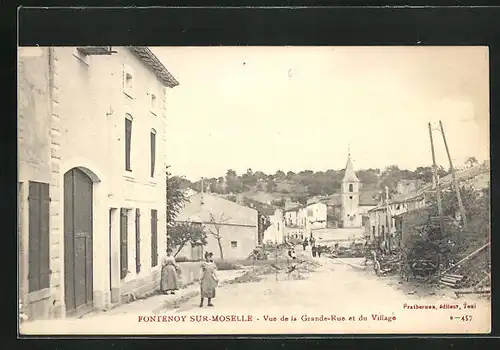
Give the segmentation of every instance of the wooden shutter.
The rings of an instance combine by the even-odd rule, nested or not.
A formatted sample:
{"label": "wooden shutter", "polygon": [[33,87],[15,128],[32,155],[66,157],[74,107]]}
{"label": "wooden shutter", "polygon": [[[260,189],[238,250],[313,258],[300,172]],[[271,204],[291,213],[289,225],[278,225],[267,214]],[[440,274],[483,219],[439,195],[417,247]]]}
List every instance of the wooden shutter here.
{"label": "wooden shutter", "polygon": [[151,210],[151,263],[152,267],[154,267],[158,265],[158,245],[157,224],[157,210]]}
{"label": "wooden shutter", "polygon": [[141,239],[140,230],[140,209],[137,208],[136,211],[135,219],[136,239],[135,243],[136,251],[136,272],[139,273],[141,269],[141,265],[140,244]]}
{"label": "wooden shutter", "polygon": [[127,118],[125,120],[125,169],[129,171],[131,170],[131,140],[132,124],[132,120],[131,120]]}
{"label": "wooden shutter", "polygon": [[50,206],[49,185],[45,183],[29,182],[29,194],[28,198],[29,204],[29,262],[28,271],[29,291],[32,292],[36,291],[50,287],[50,230],[49,223],[50,215],[49,210]]}
{"label": "wooden shutter", "polygon": [[128,230],[127,223],[128,219],[127,210],[122,208],[120,212],[120,243],[121,241],[120,248],[120,274],[122,280],[127,276],[128,270]]}
{"label": "wooden shutter", "polygon": [[156,152],[156,134],[153,132],[151,132],[150,135],[150,143],[151,151],[150,149],[151,157],[151,177],[154,177],[155,170]]}
{"label": "wooden shutter", "polygon": [[49,188],[49,184],[41,184],[40,189],[41,196],[40,217],[41,221],[40,222],[40,263],[40,288],[42,289],[49,288],[50,284],[50,276],[51,272],[50,267],[50,229],[49,225],[50,215],[50,205]]}

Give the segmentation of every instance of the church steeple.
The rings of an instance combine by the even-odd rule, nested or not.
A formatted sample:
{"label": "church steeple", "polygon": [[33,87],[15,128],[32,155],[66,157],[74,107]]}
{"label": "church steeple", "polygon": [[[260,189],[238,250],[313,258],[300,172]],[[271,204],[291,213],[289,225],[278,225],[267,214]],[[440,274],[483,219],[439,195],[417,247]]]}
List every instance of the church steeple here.
{"label": "church steeple", "polygon": [[349,151],[348,158],[345,170],[345,175],[343,179],[343,182],[360,182],[355,173],[350,154],[350,152]]}

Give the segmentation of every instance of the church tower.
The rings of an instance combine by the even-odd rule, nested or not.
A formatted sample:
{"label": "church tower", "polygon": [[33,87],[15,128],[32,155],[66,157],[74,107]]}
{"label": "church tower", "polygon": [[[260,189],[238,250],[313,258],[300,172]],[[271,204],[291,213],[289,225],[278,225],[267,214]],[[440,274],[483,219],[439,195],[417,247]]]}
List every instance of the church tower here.
{"label": "church tower", "polygon": [[362,227],[362,217],[359,210],[360,186],[360,182],[355,173],[351,158],[349,152],[345,171],[345,175],[342,181],[341,188],[341,225],[345,228],[357,228]]}

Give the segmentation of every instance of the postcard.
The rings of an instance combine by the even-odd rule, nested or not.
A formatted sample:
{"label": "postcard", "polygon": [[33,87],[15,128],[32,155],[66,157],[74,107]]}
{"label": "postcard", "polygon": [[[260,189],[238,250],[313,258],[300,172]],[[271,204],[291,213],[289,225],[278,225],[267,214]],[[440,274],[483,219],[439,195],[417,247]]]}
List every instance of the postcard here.
{"label": "postcard", "polygon": [[24,335],[240,335],[417,334],[485,334],[491,331],[490,275],[489,48],[466,46],[276,47],[174,47],[54,46],[18,48],[18,226],[19,334]]}

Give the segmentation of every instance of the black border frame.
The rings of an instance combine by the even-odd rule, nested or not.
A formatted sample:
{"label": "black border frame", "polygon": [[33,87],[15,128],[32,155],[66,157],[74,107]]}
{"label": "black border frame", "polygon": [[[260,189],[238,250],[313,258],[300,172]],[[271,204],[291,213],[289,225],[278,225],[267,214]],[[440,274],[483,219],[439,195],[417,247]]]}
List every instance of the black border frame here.
{"label": "black border frame", "polygon": [[[188,7],[176,8],[45,8],[18,8],[19,24],[18,45],[145,45],[149,46],[162,45],[340,45],[487,45],[490,49],[490,161],[495,164],[495,147],[499,118],[494,118],[500,111],[500,86],[499,81],[500,61],[500,7],[391,7],[227,8]],[[15,187],[9,184],[9,180],[14,181],[17,159],[12,152],[2,152],[4,166],[0,168],[6,189],[2,206],[7,202],[5,197],[17,201]],[[397,338],[402,340],[411,336],[418,343],[425,339],[427,346],[433,344],[442,348],[453,335],[406,335],[393,336],[380,335],[376,338]],[[17,148],[15,118],[8,118],[9,126],[2,129],[5,150]],[[492,324],[492,334],[498,334],[498,304],[495,297],[499,280],[493,273]],[[375,338],[371,335],[328,336],[324,335],[302,340],[304,346],[313,347],[325,338]],[[262,338],[262,336],[229,336],[201,336],[205,339],[224,338],[219,346],[227,347],[236,340],[228,338]],[[257,345],[271,345],[277,337],[281,346],[296,344],[294,340],[281,338],[277,336],[266,336]],[[468,348],[484,348],[484,337],[473,336],[467,338]],[[491,195],[494,199],[497,194],[496,180],[497,172],[492,165]],[[493,251],[492,256],[493,270],[500,260],[495,256],[500,240],[492,239]],[[78,338],[93,339],[86,346],[94,346],[102,343],[101,336],[83,336]],[[13,230],[17,225],[14,215],[8,215],[8,210],[2,210]],[[497,209],[492,202],[492,233],[496,232],[497,224],[494,219]],[[44,337],[22,336],[30,343]],[[169,336],[169,346],[174,346],[177,337]],[[130,339],[125,342],[131,346],[138,345],[135,340]],[[151,340],[145,342],[141,341],[140,346],[151,344]],[[18,110],[14,103],[15,99],[11,98],[13,110]],[[295,2],[286,0],[286,6]],[[119,343],[113,340],[113,347]],[[455,336],[465,338],[464,334]],[[131,338],[149,338],[134,336]],[[349,1],[338,1],[344,4]]]}

